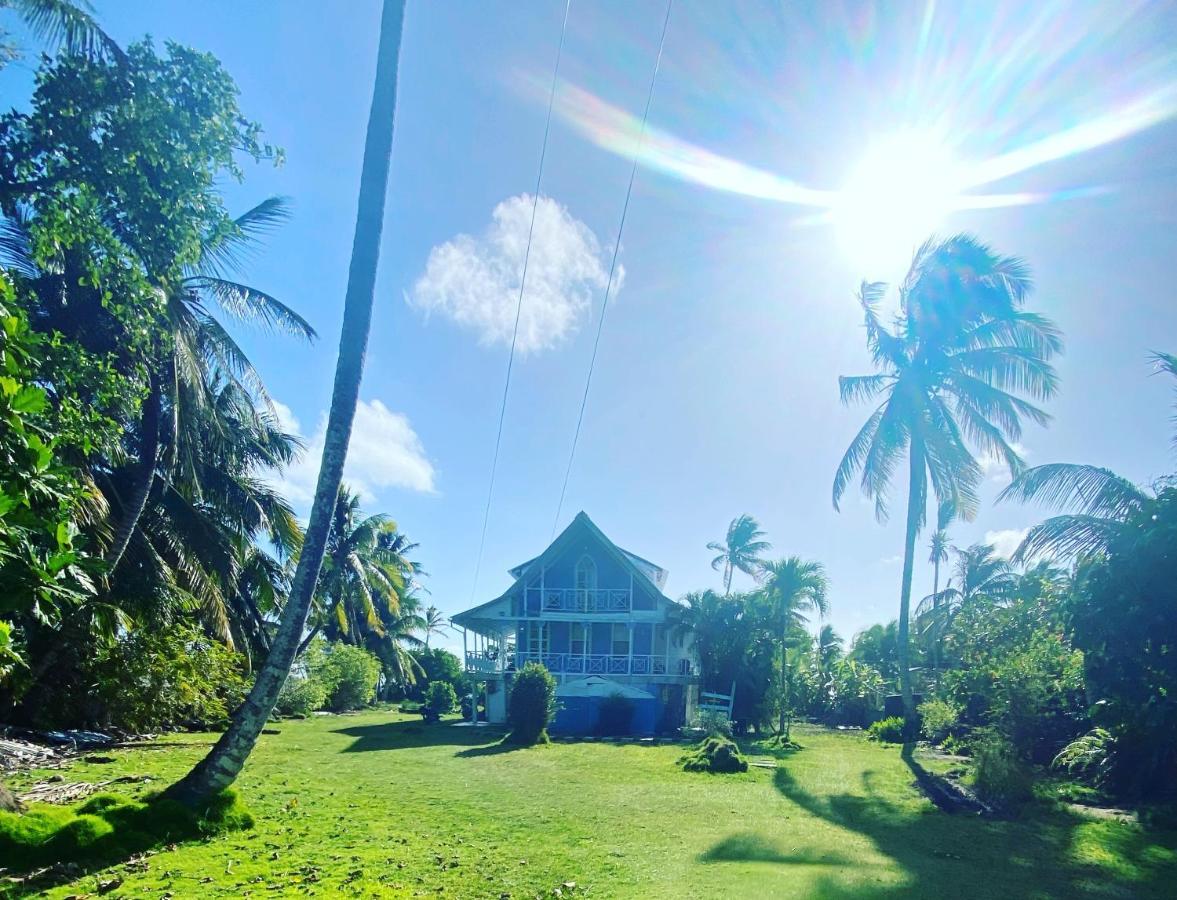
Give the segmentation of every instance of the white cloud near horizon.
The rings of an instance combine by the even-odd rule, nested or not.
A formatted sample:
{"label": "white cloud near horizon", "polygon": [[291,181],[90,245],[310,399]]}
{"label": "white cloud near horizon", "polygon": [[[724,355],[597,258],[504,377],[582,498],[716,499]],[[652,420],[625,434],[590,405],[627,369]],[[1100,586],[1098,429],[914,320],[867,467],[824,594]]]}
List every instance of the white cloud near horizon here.
{"label": "white cloud near horizon", "polygon": [[[475,334],[482,345],[509,344],[514,327],[522,270],[532,212],[533,195],[521,194],[502,201],[493,210],[490,224],[478,237],[462,233],[431,250],[424,271],[405,297],[407,304],[428,316],[436,314]],[[516,345],[522,354],[553,348],[575,332],[597,295],[603,293],[608,277],[598,240],[590,228],[552,198],[541,196],[535,209],[535,221]],[[611,297],[615,297],[624,279],[624,268],[618,265]]]}
{"label": "white cloud near horizon", "polygon": [[984,536],[984,543],[992,546],[996,554],[1007,559],[1011,557],[1028,533],[1029,528],[1021,529],[1007,529],[987,531]]}
{"label": "white cloud near horizon", "polygon": [[[427,493],[434,493],[436,472],[407,416],[392,411],[380,400],[358,402],[343,480],[368,504],[377,500],[379,488],[398,488]],[[296,508],[308,506],[313,499],[326,433],[327,415],[322,413],[313,435],[305,435],[298,420],[288,406],[275,400],[274,405],[282,428],[304,440],[305,448],[296,460],[272,482]]]}

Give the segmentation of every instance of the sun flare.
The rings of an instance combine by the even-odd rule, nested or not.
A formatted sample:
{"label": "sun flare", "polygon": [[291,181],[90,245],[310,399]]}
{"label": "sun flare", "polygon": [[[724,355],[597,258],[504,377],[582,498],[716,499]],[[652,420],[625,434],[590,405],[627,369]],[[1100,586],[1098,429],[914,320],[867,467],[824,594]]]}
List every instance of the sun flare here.
{"label": "sun flare", "polygon": [[841,246],[863,278],[892,280],[901,274],[916,247],[940,227],[955,206],[960,193],[961,172],[941,142],[931,136],[914,132],[894,135],[872,145],[853,170],[840,192],[831,212]]}

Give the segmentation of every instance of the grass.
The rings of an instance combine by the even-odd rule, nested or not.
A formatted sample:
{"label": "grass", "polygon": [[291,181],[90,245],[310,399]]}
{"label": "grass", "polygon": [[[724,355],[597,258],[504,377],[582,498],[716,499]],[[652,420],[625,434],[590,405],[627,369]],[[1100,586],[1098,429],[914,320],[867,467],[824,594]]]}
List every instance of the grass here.
{"label": "grass", "polygon": [[[857,735],[798,728],[795,734],[805,750],[778,753],[778,767],[728,775],[691,774],[674,765],[683,747],[560,743],[521,750],[500,744],[495,733],[450,725],[423,726],[418,717],[383,711],[283,723],[259,745],[237,786],[257,819],[255,829],[177,846],[142,860],[79,876],[46,891],[49,898],[96,893],[99,882],[123,881],[108,897],[437,896],[479,898],[552,896],[553,888],[576,882],[563,896],[637,897],[1100,898],[1169,898],[1177,873],[1177,835],[1115,821],[1086,819],[1059,806],[1039,805],[1014,822],[942,814],[918,793],[897,747],[878,746]],[[76,763],[67,780],[99,781],[125,774],[158,776],[160,785],[180,776],[204,752],[211,737],[184,735],[157,747],[116,751],[114,764]],[[24,787],[33,776],[23,775],[12,786]]]}

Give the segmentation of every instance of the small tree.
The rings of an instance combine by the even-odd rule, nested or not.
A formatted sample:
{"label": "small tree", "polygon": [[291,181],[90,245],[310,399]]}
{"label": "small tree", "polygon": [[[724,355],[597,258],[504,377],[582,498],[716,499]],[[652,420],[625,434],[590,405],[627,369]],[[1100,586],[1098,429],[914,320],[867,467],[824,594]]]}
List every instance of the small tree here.
{"label": "small tree", "polygon": [[321,656],[313,646],[308,656],[308,667],[312,677],[322,682],[326,688],[328,697],[327,704],[330,709],[337,712],[361,708],[371,703],[374,699],[381,668],[379,660],[367,650],[342,643],[335,643]]}
{"label": "small tree", "polygon": [[426,722],[437,722],[442,715],[452,712],[458,705],[457,695],[450,683],[443,681],[436,681],[430,684],[426,692],[422,712]]}
{"label": "small tree", "polygon": [[555,696],[556,682],[544,665],[530,661],[516,676],[511,692],[508,719],[511,730],[508,740],[513,743],[527,746],[548,741],[547,728],[556,714],[557,706]]}

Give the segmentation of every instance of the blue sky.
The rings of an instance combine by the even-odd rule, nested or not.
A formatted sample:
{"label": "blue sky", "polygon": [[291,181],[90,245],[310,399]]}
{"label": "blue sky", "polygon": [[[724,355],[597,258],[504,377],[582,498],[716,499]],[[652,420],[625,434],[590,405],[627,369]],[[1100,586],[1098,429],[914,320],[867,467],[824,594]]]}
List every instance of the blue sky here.
{"label": "blue sky", "polygon": [[[1176,23],[1169,4],[970,4],[968,12],[922,4],[721,4],[678,0],[672,14],[649,123],[661,142],[639,169],[619,257],[625,275],[608,315],[561,526],[582,508],[618,543],[670,569],[669,595],[720,584],[704,545],[744,511],[759,518],[778,552],[822,560],[832,579],[833,624],[845,634],[896,615],[902,523],[879,524],[855,494],[835,513],[830,500],[832,472],[865,413],[838,405],[836,376],[869,371],[855,286],[902,271],[906,252],[870,253],[815,209],[783,200],[788,184],[836,192],[889,134],[935,133],[956,160],[999,175],[977,191],[1034,200],[994,209],[952,210],[939,225],[941,232],[968,230],[1032,265],[1038,286],[1029,306],[1057,320],[1068,340],[1050,429],[1028,428],[1022,442],[1029,463],[1063,460],[1099,463],[1140,481],[1172,470],[1169,384],[1147,375],[1149,349],[1177,350],[1177,170],[1174,166],[1177,60],[1163,42]],[[535,277],[525,297],[523,351],[516,361],[481,577],[473,583],[512,315],[513,261],[533,189],[563,2],[410,3],[404,39],[392,182],[370,350],[350,476],[363,486],[369,510],[389,512],[417,542],[434,603],[450,614],[505,589],[507,568],[539,552],[549,541],[629,170],[624,113],[641,114],[664,10],[661,2],[578,2],[572,7],[536,234]],[[293,197],[296,217],[269,241],[247,278],[299,309],[324,336],[313,348],[246,333],[243,343],[311,445],[330,396],[380,10],[376,1],[254,3],[105,0],[99,18],[124,43],[145,33],[214,52],[239,82],[242,107],[288,155],[284,168],[253,167],[228,196],[241,209],[274,192]],[[1005,477],[994,468],[977,521],[951,528],[958,545],[1022,529],[1041,517],[1037,510],[991,504]],[[28,95],[29,71],[18,64],[0,74],[0,93],[10,105]],[[298,503],[312,481],[316,461],[308,460],[287,479]],[[902,243],[902,230],[885,225],[870,247]],[[915,577],[917,595],[931,589],[925,550]]]}

